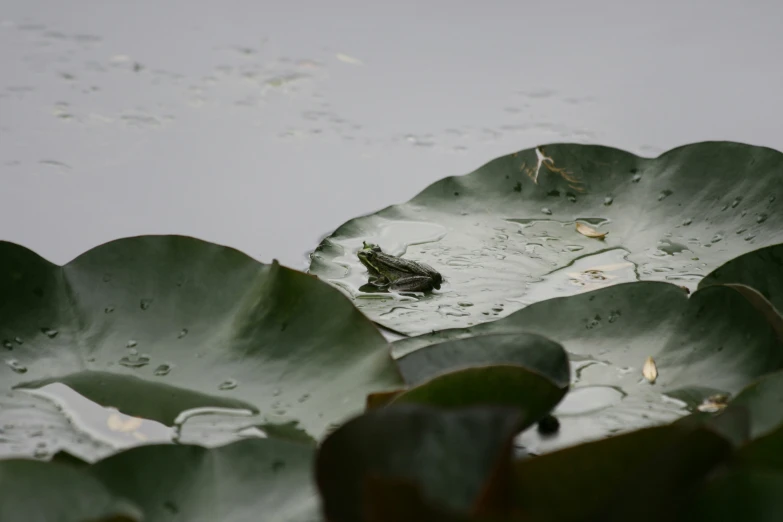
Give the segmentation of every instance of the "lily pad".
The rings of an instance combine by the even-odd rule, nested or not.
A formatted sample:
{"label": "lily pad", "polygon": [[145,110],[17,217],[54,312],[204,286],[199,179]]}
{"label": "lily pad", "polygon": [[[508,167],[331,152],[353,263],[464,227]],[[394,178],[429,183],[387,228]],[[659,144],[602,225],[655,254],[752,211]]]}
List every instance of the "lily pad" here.
{"label": "lily pad", "polygon": [[[479,335],[526,332],[545,336],[562,345],[568,353],[572,372],[572,389],[554,411],[561,425],[557,435],[544,437],[530,429],[521,436],[519,442],[536,454],[630,430],[667,423],[694,411],[708,397],[721,393],[735,395],[758,377],[783,367],[783,347],[771,326],[747,299],[734,288],[722,285],[709,286],[689,296],[679,286],[660,282],[638,282],[618,285],[570,297],[552,299],[531,305],[501,320],[464,329],[452,329],[394,342],[393,351],[398,357],[429,345]],[[658,377],[653,385],[641,373],[647,357],[653,357]]]}
{"label": "lily pad", "polygon": [[[761,377],[741,391],[731,403],[734,406],[741,406],[748,409],[750,416],[751,438],[756,438],[766,435],[775,430],[783,427],[783,371],[779,371]],[[783,437],[780,443],[783,444]]]}
{"label": "lily pad", "polygon": [[[345,223],[321,243],[311,256],[310,272],[342,289],[369,318],[393,330],[412,335],[448,328],[464,327],[501,318],[534,302],[634,280],[668,281],[694,289],[705,274],[743,253],[783,241],[783,189],[783,154],[771,149],[727,142],[707,142],[683,146],[651,160],[603,146],[560,144],[525,150],[492,161],[466,176],[448,177],[431,185],[409,201]],[[418,297],[360,291],[368,276],[355,255],[365,241],[379,245],[385,252],[429,264],[447,279],[440,291]],[[575,223],[583,223],[599,234],[608,233],[601,241],[577,232]]]}
{"label": "lily pad", "polygon": [[567,355],[561,345],[543,336],[526,333],[511,333],[513,334],[480,335],[431,345],[407,354],[396,359],[401,375],[407,384],[414,386],[442,373],[468,367],[497,364],[512,364],[521,366],[547,377],[560,388],[569,384],[569,365]]}
{"label": "lily pad", "polygon": [[0,490],[2,494],[0,505],[0,519],[4,522],[52,521],[65,522],[103,521],[122,522],[141,522],[144,518],[140,509],[127,499],[112,492],[99,480],[89,474],[70,466],[56,463],[47,463],[28,460],[0,460]]}
{"label": "lily pad", "polygon": [[[29,461],[0,461],[0,483],[5,476],[8,484],[3,483],[4,500],[0,507],[3,522],[26,522],[30,520],[102,520],[110,501],[120,499],[133,508],[131,520],[150,522],[181,520],[196,522],[255,522],[261,519],[272,522],[315,522],[320,520],[316,492],[311,480],[311,468],[314,451],[312,446],[274,439],[241,441],[212,449],[183,445],[153,445],[129,449],[89,466],[75,467],[52,462],[48,463]],[[17,498],[5,497],[10,490]],[[42,516],[36,516],[34,509],[39,509]],[[92,515],[85,511],[86,507],[92,508]]]}
{"label": "lily pad", "polygon": [[394,405],[373,410],[344,424],[323,442],[316,458],[316,479],[322,499],[325,519],[342,522],[362,522],[367,499],[365,485],[369,479],[408,483],[418,488],[427,503],[457,513],[465,513],[480,500],[485,484],[492,481],[495,473],[503,471],[501,464],[511,460],[511,441],[525,420],[519,410],[504,408],[473,408],[443,411],[429,407],[414,405]]}
{"label": "lily pad", "polygon": [[731,456],[732,444],[707,426],[670,425],[644,429],[598,441],[591,442],[538,457],[517,462],[514,468],[514,500],[521,519],[545,522],[563,522],[589,520],[623,521],[632,519],[646,521],[665,520],[677,512],[677,504],[687,504],[689,489],[699,482],[719,463]]}
{"label": "lily pad", "polygon": [[264,265],[235,250],[182,236],[144,236],[114,241],[91,250],[62,267],[54,265],[29,250],[10,243],[0,243],[0,339],[7,339],[10,346],[1,347],[6,364],[0,365],[0,382],[6,389],[29,381],[39,385],[61,380],[69,383],[76,391],[107,406],[122,403],[135,415],[169,424],[176,412],[200,406],[239,407],[251,406],[273,422],[296,421],[312,436],[319,437],[329,425],[361,410],[366,393],[400,386],[401,380],[388,354],[388,345],[377,329],[336,290],[308,275],[273,264]]}
{"label": "lily pad", "polygon": [[567,384],[560,388],[548,378],[519,365],[491,365],[463,369],[443,374],[402,393],[392,400],[390,404],[412,403],[423,404],[445,408],[460,408],[492,405],[518,408],[525,413],[526,423],[521,427],[526,427],[540,419],[554,408],[567,392]]}
{"label": "lily pad", "polygon": [[757,290],[776,307],[779,312],[783,312],[783,244],[776,244],[741,255],[709,273],[699,284],[699,288],[714,284],[736,283],[745,285]]}

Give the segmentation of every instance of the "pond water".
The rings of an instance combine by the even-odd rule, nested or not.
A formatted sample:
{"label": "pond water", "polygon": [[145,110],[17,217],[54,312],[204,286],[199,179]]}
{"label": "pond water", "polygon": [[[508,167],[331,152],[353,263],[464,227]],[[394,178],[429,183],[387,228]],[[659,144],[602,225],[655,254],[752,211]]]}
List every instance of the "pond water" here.
{"label": "pond water", "polygon": [[718,0],[638,2],[616,0],[523,2],[399,1],[381,4],[342,0],[192,2],[139,0],[135,2],[4,0],[0,20],[0,238],[24,245],[61,264],[94,246],[124,236],[159,233],[185,234],[237,248],[262,261],[278,260],[296,269],[306,268],[306,254],[327,234],[346,220],[407,199],[441,177],[468,173],[496,156],[550,142],[601,143],[650,157],[684,143],[707,140],[733,140],[783,149],[783,66],[782,4],[756,2],[751,5]]}
{"label": "pond water", "polygon": [[348,219],[410,198],[426,185],[445,176],[464,174],[499,155],[549,142],[586,142],[613,145],[648,157],[693,140],[727,139],[783,148],[783,68],[779,67],[783,38],[779,28],[783,7],[772,2],[743,5],[727,1],[649,2],[597,1],[500,2],[400,1],[381,6],[358,1],[204,2],[140,0],[136,2],[5,0],[0,19],[0,238],[27,246],[61,264],[89,248],[118,237],[154,233],[182,233],[235,247],[259,259],[304,268],[305,254],[326,234]]}

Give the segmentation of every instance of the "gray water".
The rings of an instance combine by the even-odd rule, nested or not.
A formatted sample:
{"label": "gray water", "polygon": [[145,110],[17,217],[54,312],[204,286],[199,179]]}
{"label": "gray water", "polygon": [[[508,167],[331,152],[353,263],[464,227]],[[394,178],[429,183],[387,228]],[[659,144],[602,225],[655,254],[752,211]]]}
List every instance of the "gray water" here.
{"label": "gray water", "polygon": [[566,141],[608,144],[650,157],[687,142],[724,138],[783,149],[783,31],[783,4],[774,2],[692,1],[631,2],[622,0],[514,2],[419,1],[373,2],[339,0],[194,2],[181,0],[127,2],[3,0],[0,21],[0,238],[28,246],[55,262],[64,263],[89,248],[118,237],[154,233],[186,234],[235,247],[265,262],[275,258],[292,267],[304,268],[304,253],[346,219],[406,200],[437,178],[466,173],[497,156],[547,142]]}
{"label": "gray water", "polygon": [[733,140],[783,149],[783,31],[783,2],[578,0],[528,2],[447,0],[376,2],[337,0],[240,1],[138,0],[132,2],[4,0],[0,9],[0,238],[28,246],[54,262],[64,263],[93,246],[124,236],[159,233],[184,234],[235,247],[260,260],[305,268],[305,253],[345,220],[407,199],[441,177],[467,173],[496,156],[550,142],[600,143],[651,157],[684,143],[707,140]]}

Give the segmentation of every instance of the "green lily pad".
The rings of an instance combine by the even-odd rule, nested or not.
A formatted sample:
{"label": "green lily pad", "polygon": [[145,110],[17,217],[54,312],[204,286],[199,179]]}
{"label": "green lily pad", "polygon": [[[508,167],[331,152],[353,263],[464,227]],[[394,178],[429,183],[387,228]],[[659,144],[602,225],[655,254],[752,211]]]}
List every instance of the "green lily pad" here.
{"label": "green lily pad", "polygon": [[783,312],[783,244],[777,244],[746,253],[730,261],[708,274],[699,284],[699,288],[714,284],[739,283],[753,288],[757,290],[776,307],[778,311]]}
{"label": "green lily pad", "polygon": [[[757,378],[783,366],[783,348],[772,327],[747,299],[734,288],[721,285],[709,286],[689,296],[679,286],[658,282],[638,282],[618,285],[570,297],[552,299],[531,305],[501,320],[464,329],[452,329],[394,342],[393,351],[398,357],[429,345],[479,335],[527,332],[545,336],[562,345],[568,353],[572,372],[572,389],[553,412],[561,422],[557,435],[544,437],[530,429],[521,436],[520,443],[536,454],[621,432],[670,422],[695,410],[707,397],[720,393],[735,395]],[[647,357],[653,357],[658,374],[654,384],[643,377],[642,370]]]}
{"label": "green lily pad", "polygon": [[514,500],[521,519],[528,520],[559,522],[590,520],[623,521],[631,519],[645,521],[665,520],[677,513],[677,505],[689,503],[682,495],[705,477],[714,467],[731,456],[732,444],[706,425],[690,426],[670,425],[643,429],[603,440],[591,442],[538,457],[517,462],[514,468]]}
{"label": "green lily pad", "polygon": [[316,458],[316,479],[323,503],[324,514],[328,520],[344,522],[362,522],[367,499],[365,485],[369,479],[408,483],[417,488],[427,503],[456,513],[465,513],[480,500],[480,496],[487,493],[483,486],[492,481],[502,462],[510,462],[512,438],[519,430],[525,418],[518,410],[503,408],[474,408],[458,410],[440,410],[417,405],[395,405],[372,410],[344,424],[323,442]]}
{"label": "green lily pad", "polygon": [[[315,522],[320,520],[317,496],[311,480],[311,468],[314,451],[313,446],[272,439],[260,440],[256,439],[236,442],[213,449],[183,445],[153,445],[129,449],[94,464],[77,468],[57,463],[13,461],[0,461],[0,481],[3,485],[4,498],[0,511],[17,508],[1,519],[5,522],[40,520],[98,520],[99,515],[88,515],[76,508],[92,507],[94,512],[116,498],[127,500],[139,516],[131,519],[151,522],[182,520],[197,522],[255,522],[259,520],[274,522]],[[8,504],[5,494],[9,489],[26,501]],[[32,509],[37,507],[49,516],[34,517]]]}
{"label": "green lily pad", "polygon": [[0,339],[6,339],[10,346],[1,347],[6,364],[0,365],[0,385],[8,388],[28,382],[42,384],[64,380],[88,398],[99,400],[103,405],[123,404],[134,415],[170,424],[176,411],[205,406],[237,408],[251,406],[272,422],[297,421],[311,436],[319,437],[327,426],[361,410],[366,393],[400,386],[401,380],[388,354],[388,345],[376,328],[337,291],[308,275],[273,264],[264,265],[235,250],[182,236],[143,236],[115,241],[97,247],[60,268],[21,246],[0,242]]}
{"label": "green lily pad", "polygon": [[51,521],[66,522],[104,521],[127,522],[140,522],[144,519],[140,509],[127,499],[112,492],[99,480],[82,471],[67,465],[39,462],[28,460],[0,460],[0,490],[2,494],[0,505],[0,520],[7,522]]}
{"label": "green lily pad", "polygon": [[695,498],[691,510],[684,515],[682,519],[694,522],[734,522],[740,520],[744,522],[773,522],[783,519],[783,472],[764,470],[744,470],[732,472],[718,477],[705,487]]}
{"label": "green lily pad", "polygon": [[393,399],[390,404],[412,403],[423,404],[446,408],[458,408],[493,405],[519,408],[525,413],[526,421],[522,427],[526,427],[540,419],[559,403],[568,390],[567,380],[565,386],[558,386],[548,378],[521,366],[515,365],[491,365],[463,369],[443,374],[406,391]]}
{"label": "green lily pad", "polygon": [[[501,157],[464,176],[448,177],[431,185],[409,201],[345,223],[319,245],[311,257],[310,272],[342,289],[369,318],[393,330],[412,335],[447,328],[464,327],[501,318],[534,302],[634,280],[668,281],[693,288],[705,274],[744,252],[783,242],[783,154],[774,150],[729,142],[707,142],[680,147],[651,160],[619,150],[600,146],[558,144]],[[447,279],[440,291],[421,297],[361,292],[368,276],[355,255],[364,241],[380,245],[385,252],[428,263]],[[575,230],[577,221],[590,226],[605,238],[589,237]]]}
{"label": "green lily pad", "polygon": [[399,357],[396,362],[403,378],[408,385],[416,386],[431,378],[446,372],[473,366],[500,364],[512,364],[522,366],[547,377],[559,387],[566,387],[570,380],[567,354],[561,345],[542,336],[528,333],[515,333],[511,334],[482,335],[431,345]]}
{"label": "green lily pad", "polygon": [[761,377],[741,391],[730,403],[734,406],[741,406],[748,409],[751,423],[751,437],[755,439],[783,427],[783,372],[779,371]]}

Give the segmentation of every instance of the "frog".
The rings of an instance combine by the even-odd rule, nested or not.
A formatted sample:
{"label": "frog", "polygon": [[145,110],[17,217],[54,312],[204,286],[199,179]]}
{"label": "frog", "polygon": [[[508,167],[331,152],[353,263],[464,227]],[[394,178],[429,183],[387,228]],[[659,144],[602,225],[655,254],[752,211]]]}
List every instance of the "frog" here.
{"label": "frog", "polygon": [[371,243],[363,242],[363,248],[356,253],[360,261],[366,268],[369,275],[368,281],[371,286],[398,292],[428,292],[434,289],[439,290],[444,279],[440,273],[427,264],[406,259],[385,253],[379,246]]}

